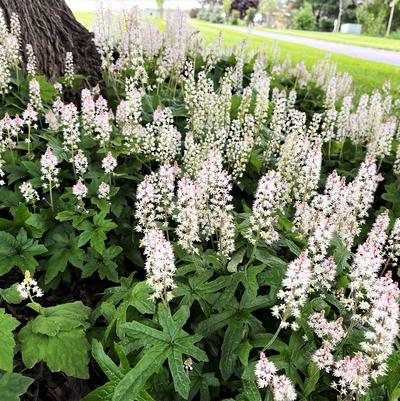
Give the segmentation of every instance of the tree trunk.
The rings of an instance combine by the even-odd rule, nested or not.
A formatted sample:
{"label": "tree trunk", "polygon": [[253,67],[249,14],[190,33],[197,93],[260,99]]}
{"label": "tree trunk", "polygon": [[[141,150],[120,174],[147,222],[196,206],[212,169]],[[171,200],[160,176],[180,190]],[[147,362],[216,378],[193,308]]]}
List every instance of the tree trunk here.
{"label": "tree trunk", "polygon": [[66,52],[73,52],[75,74],[85,75],[94,84],[101,75],[101,60],[93,41],[93,35],[76,20],[72,12],[63,0],[0,0],[0,6],[3,10],[8,23],[13,12],[17,14],[21,23],[23,54],[26,44],[31,44],[37,60],[38,68],[38,73],[47,76],[51,81],[64,74]]}
{"label": "tree trunk", "polygon": [[344,10],[343,9],[343,0],[340,0],[339,3],[339,12],[337,20],[337,23],[335,28],[335,32],[340,32],[341,23],[342,15]]}
{"label": "tree trunk", "polygon": [[385,37],[389,36],[391,29],[394,13],[395,8],[397,0],[392,0],[392,4],[391,2],[390,7],[391,7],[389,20]]}

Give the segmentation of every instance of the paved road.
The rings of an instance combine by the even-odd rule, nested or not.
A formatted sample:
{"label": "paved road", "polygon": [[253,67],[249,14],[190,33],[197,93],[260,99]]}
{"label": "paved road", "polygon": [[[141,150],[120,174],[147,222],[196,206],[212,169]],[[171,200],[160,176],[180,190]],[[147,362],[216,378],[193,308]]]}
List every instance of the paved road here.
{"label": "paved road", "polygon": [[216,26],[237,31],[271,39],[304,45],[334,53],[344,54],[350,56],[364,59],[379,62],[395,65],[400,67],[400,52],[393,51],[345,44],[295,36],[270,32],[255,30],[249,30],[248,28],[216,24],[211,25],[212,26]]}

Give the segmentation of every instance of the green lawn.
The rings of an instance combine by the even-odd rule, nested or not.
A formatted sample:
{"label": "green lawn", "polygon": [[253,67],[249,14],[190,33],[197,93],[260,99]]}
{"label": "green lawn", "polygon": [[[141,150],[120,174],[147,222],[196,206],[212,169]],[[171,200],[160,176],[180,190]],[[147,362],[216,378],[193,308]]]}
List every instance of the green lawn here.
{"label": "green lawn", "polygon": [[93,23],[94,17],[94,13],[89,11],[88,12],[84,11],[74,11],[74,14],[77,20],[83,25],[89,29],[91,28]]}
{"label": "green lawn", "polygon": [[[400,86],[400,68],[392,65],[375,62],[334,53],[331,53],[331,60],[337,63],[340,70],[350,73],[354,78],[358,94],[365,92],[370,92],[376,88],[382,86],[387,79],[391,79],[394,90]],[[192,25],[201,31],[206,41],[210,42],[216,39],[220,29],[224,34],[224,38],[226,45],[231,46],[235,45],[245,38],[249,38],[249,48],[254,49],[266,49],[272,44],[273,40],[249,34],[234,31],[227,29],[221,29],[211,24],[197,20],[191,20]],[[308,67],[312,67],[311,66],[327,56],[327,52],[322,50],[296,44],[289,43],[281,41],[277,41],[281,51],[281,59],[284,60],[289,54],[293,62],[297,63],[303,60]],[[93,21],[93,13],[87,12],[76,12],[75,14],[78,20],[86,26],[90,28]]]}
{"label": "green lawn", "polygon": [[376,48],[380,49],[391,50],[400,52],[400,40],[394,39],[388,39],[380,37],[372,37],[364,35],[354,35],[342,33],[318,32],[295,30],[291,30],[263,28],[257,28],[260,30],[276,33],[289,35],[335,42],[339,43],[355,45],[359,46]]}
{"label": "green lawn", "polygon": [[[392,65],[365,60],[336,53],[331,53],[330,57],[332,61],[337,63],[339,70],[350,73],[354,78],[358,93],[366,92],[370,92],[376,88],[382,86],[387,79],[391,80],[393,89],[400,87],[400,68]],[[219,31],[223,32],[225,42],[229,47],[239,42],[244,38],[249,38],[249,48],[255,49],[268,48],[274,41],[274,40],[254,35],[217,27],[209,23],[197,20],[192,20],[192,25],[198,28],[203,34],[207,42],[216,39]],[[293,62],[297,63],[303,60],[308,68],[327,56],[328,52],[306,46],[280,41],[276,41],[281,50],[281,59],[283,60],[289,55]]]}

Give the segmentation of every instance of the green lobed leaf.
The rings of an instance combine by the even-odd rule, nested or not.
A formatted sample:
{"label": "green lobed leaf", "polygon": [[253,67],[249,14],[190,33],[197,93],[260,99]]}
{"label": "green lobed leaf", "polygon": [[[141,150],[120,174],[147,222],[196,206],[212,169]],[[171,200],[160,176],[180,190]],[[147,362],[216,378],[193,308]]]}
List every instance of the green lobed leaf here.
{"label": "green lobed leaf", "polygon": [[177,392],[185,399],[187,399],[189,395],[190,385],[190,380],[187,372],[185,371],[183,363],[183,357],[181,351],[177,347],[173,346],[169,352],[168,357],[168,362],[169,368],[173,378],[174,387]]}
{"label": "green lobed leaf", "polygon": [[143,356],[135,366],[135,367],[131,369],[117,385],[111,401],[126,401],[135,399],[146,384],[149,378],[160,369],[162,365],[168,356],[168,344],[157,344],[146,350]]}
{"label": "green lobed leaf", "polygon": [[221,355],[219,366],[220,371],[222,376],[227,381],[234,371],[236,362],[238,358],[238,349],[241,342],[242,341],[243,323],[239,318],[231,320],[225,332],[224,338],[222,346]]}
{"label": "green lobed leaf", "polygon": [[1,401],[20,401],[20,396],[24,394],[27,390],[30,385],[35,381],[29,377],[24,376],[18,373],[6,373],[0,373],[0,391]]}
{"label": "green lobed leaf", "polygon": [[5,309],[0,309],[0,369],[9,372],[13,372],[13,359],[14,355],[15,343],[13,332],[20,324],[14,317],[9,314],[5,313]]}
{"label": "green lobed leaf", "polygon": [[42,314],[35,319],[29,322],[19,332],[18,337],[21,347],[22,358],[26,367],[31,368],[37,363],[41,361],[46,362],[50,370],[54,372],[62,371],[70,376],[85,379],[89,378],[88,366],[89,358],[88,354],[89,344],[86,338],[85,331],[87,325],[86,321],[90,310],[79,301],[73,303],[61,305],[49,308],[41,308]]}

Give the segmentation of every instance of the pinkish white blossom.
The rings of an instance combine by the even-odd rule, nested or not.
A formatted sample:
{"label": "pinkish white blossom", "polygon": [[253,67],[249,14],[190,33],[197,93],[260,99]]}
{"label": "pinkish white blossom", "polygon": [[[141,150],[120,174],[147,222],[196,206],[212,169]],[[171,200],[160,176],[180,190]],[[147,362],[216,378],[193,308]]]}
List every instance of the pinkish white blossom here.
{"label": "pinkish white blossom", "polygon": [[333,354],[332,353],[332,349],[330,345],[328,344],[323,344],[321,347],[314,352],[311,358],[313,362],[317,365],[320,370],[324,370],[329,373],[331,371],[332,367],[335,363]]}
{"label": "pinkish white blossom", "polygon": [[102,163],[102,168],[104,169],[105,173],[109,174],[113,173],[114,170],[117,166],[117,159],[113,157],[111,152],[108,152],[105,158],[103,158]]}
{"label": "pinkish white blossom", "polygon": [[23,182],[19,187],[20,190],[26,202],[35,204],[35,202],[40,200],[39,193],[35,190],[30,182]]}
{"label": "pinkish white blossom", "polygon": [[74,159],[74,164],[75,172],[78,176],[82,176],[87,172],[88,166],[88,160],[83,151],[79,149],[77,153],[75,154]]}
{"label": "pinkish white blossom", "polygon": [[175,193],[175,183],[176,177],[180,170],[176,163],[172,164],[165,162],[158,171],[153,173],[145,178],[139,185],[137,189],[137,196],[135,217],[139,220],[136,229],[140,232],[153,228],[159,223],[167,227],[169,217],[171,216],[174,206],[173,200]]}
{"label": "pinkish white blossom", "polygon": [[53,154],[52,150],[49,146],[45,153],[41,157],[41,178],[43,182],[43,187],[46,188],[49,186],[52,187],[57,187],[59,184],[58,178],[59,170],[57,167],[58,162],[58,158]]}
{"label": "pinkish white blossom", "polygon": [[29,102],[35,110],[39,112],[43,109],[43,105],[41,97],[40,89],[40,85],[38,81],[34,78],[32,78],[29,82]]}
{"label": "pinkish white blossom", "polygon": [[263,352],[261,352],[259,360],[256,365],[255,374],[257,379],[257,383],[259,388],[264,388],[269,386],[272,381],[272,378],[276,375],[277,369],[274,363],[273,363],[268,360]]}
{"label": "pinkish white blossom", "polygon": [[151,229],[146,232],[141,244],[144,246],[144,253],[146,257],[145,266],[147,277],[147,282],[152,289],[153,290],[152,299],[163,299],[168,302],[172,297],[172,291],[175,287],[174,281],[175,267],[174,256],[171,243],[165,239],[164,235],[160,229]]}
{"label": "pinkish white blossom", "polygon": [[74,65],[73,56],[72,52],[68,52],[66,53],[65,64],[65,68],[64,77],[66,86],[72,88],[73,84],[75,71],[74,70]]}
{"label": "pinkish white blossom", "polygon": [[72,188],[72,192],[77,198],[77,199],[81,201],[83,198],[87,196],[88,190],[83,180],[79,179],[75,185],[74,184]]}
{"label": "pinkish white blossom", "polygon": [[259,360],[257,363],[255,370],[255,375],[257,379],[257,384],[259,388],[263,388],[270,387],[273,394],[274,401],[293,401],[297,399],[297,395],[294,387],[291,381],[284,375],[278,375],[276,366],[266,358],[265,354],[261,351]]}
{"label": "pinkish white blossom", "polygon": [[321,312],[317,312],[311,315],[308,322],[309,326],[313,329],[315,333],[319,338],[323,339],[325,345],[328,345],[332,349],[342,340],[345,335],[345,332],[342,325],[343,321],[343,318],[340,318],[335,321],[329,321],[325,318],[323,309]]}
{"label": "pinkish white blossom", "polygon": [[29,125],[32,125],[32,123],[37,121],[38,115],[38,114],[35,110],[31,104],[28,104],[22,115],[24,122]]}
{"label": "pinkish white blossom", "polygon": [[362,350],[370,356],[372,367],[371,367],[373,378],[385,375],[387,370],[387,360],[394,350],[394,345],[399,332],[399,309],[400,291],[397,283],[392,280],[391,271],[384,276],[378,279],[375,283],[374,288],[368,289],[368,294],[371,300],[371,308],[366,319],[367,330],[364,335],[366,340],[361,343]]}
{"label": "pinkish white blossom", "polygon": [[275,230],[273,225],[279,217],[279,212],[282,212],[288,200],[288,188],[285,181],[280,173],[272,170],[262,177],[259,182],[253,206],[253,212],[249,222],[251,226],[248,234],[248,238],[254,245],[257,239],[264,240],[268,245],[280,238],[279,235]]}
{"label": "pinkish white blossom", "polygon": [[95,128],[95,119],[96,117],[95,102],[89,89],[83,89],[81,93],[81,110],[82,126],[84,130],[87,135],[91,135]]}
{"label": "pinkish white blossom", "polygon": [[396,266],[400,256],[400,218],[397,218],[392,229],[388,239],[388,242],[386,250],[387,256],[387,264],[391,264],[392,266]]}
{"label": "pinkish white blossom", "polygon": [[179,244],[186,250],[192,253],[197,252],[197,250],[194,244],[200,240],[199,233],[199,219],[197,207],[197,200],[198,196],[196,183],[186,173],[178,183],[177,200],[176,206],[178,211],[176,218],[178,225],[176,232],[179,238]]}
{"label": "pinkish white blossom", "polygon": [[358,248],[351,266],[349,275],[350,279],[351,298],[348,299],[348,307],[354,309],[357,305],[362,306],[362,309],[368,309],[369,301],[366,297],[365,290],[373,287],[380,270],[384,261],[384,246],[387,240],[387,236],[386,232],[389,222],[389,217],[387,211],[379,215],[366,240]]}
{"label": "pinkish white blossom", "polygon": [[74,155],[76,151],[81,140],[80,133],[77,107],[73,103],[69,103],[63,107],[60,116],[63,133],[63,147],[65,151],[70,152],[71,157],[69,162],[73,163],[74,159]]}
{"label": "pinkish white blossom", "polygon": [[110,196],[110,185],[104,182],[102,182],[99,186],[97,191],[99,199],[104,199],[109,200]]}
{"label": "pinkish white blossom", "polygon": [[[311,266],[311,262],[306,252],[303,252],[293,261],[289,264],[284,278],[282,282],[282,289],[279,291],[278,296],[282,303],[273,307],[272,312],[275,317],[280,318],[282,327],[286,327],[290,324],[286,321],[290,317],[299,318],[301,313],[301,309],[308,298],[312,276]],[[296,328],[296,324],[292,324],[292,328]]]}
{"label": "pinkish white blossom", "polygon": [[337,378],[333,385],[342,395],[352,394],[351,395],[356,393],[361,394],[365,393],[370,384],[370,367],[368,358],[360,352],[357,352],[353,357],[347,356],[335,363],[335,367],[333,373],[336,378]]}

